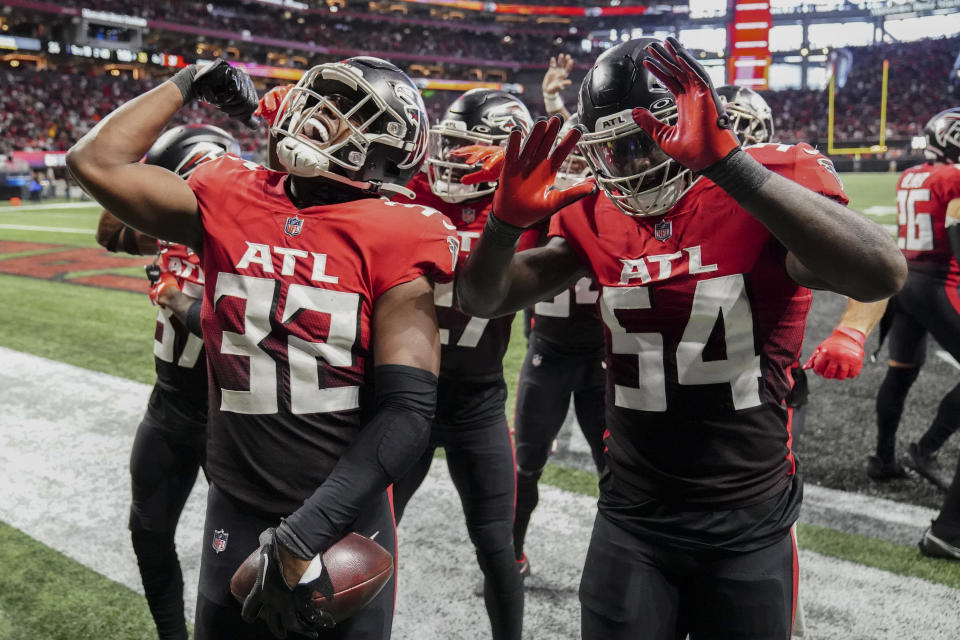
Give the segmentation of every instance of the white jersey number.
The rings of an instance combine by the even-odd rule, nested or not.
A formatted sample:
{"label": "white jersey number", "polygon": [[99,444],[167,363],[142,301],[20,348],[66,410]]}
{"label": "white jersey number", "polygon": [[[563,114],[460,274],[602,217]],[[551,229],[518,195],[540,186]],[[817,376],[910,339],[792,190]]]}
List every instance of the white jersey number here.
{"label": "white jersey number", "polygon": [[[158,313],[157,321],[162,325],[161,336],[160,340],[155,339],[153,353],[159,360],[170,363],[174,363],[175,349],[175,329],[171,322],[173,312],[167,309],[161,308]],[[194,367],[203,346],[203,342],[201,338],[188,331],[187,339],[180,357],[176,359],[176,365],[189,369]]]}
{"label": "white jersey number", "polygon": [[[535,314],[548,317],[566,318],[571,316],[570,289],[566,289],[552,299],[536,303],[534,310]],[[573,288],[575,301],[576,304],[589,305],[595,304],[600,293],[592,287],[594,282],[589,278],[585,277],[578,280]]]}
{"label": "white jersey number", "polygon": [[[318,359],[322,359],[329,365],[347,367],[353,364],[352,348],[357,338],[360,295],[295,284],[289,286],[281,320],[284,325],[295,324],[301,311],[310,310],[328,314],[330,318],[328,335],[325,342],[311,342],[290,334],[287,339],[287,352],[290,371],[290,406],[293,414],[323,413],[359,408],[359,386],[320,388]],[[223,331],[221,349],[223,354],[249,357],[249,390],[222,389],[221,410],[245,414],[272,414],[278,412],[277,361],[260,346],[271,332],[270,315],[278,285],[276,280],[221,272],[218,277],[214,297],[214,313],[224,297],[234,297],[245,301],[243,333]]]}
{"label": "white jersey number", "polygon": [[[676,351],[678,383],[684,385],[729,384],[735,408],[739,410],[760,406],[759,380],[761,376],[760,357],[755,351],[752,313],[742,273],[698,281],[694,295],[690,317]],[[612,353],[638,356],[639,387],[615,385],[615,405],[634,410],[662,412],[667,410],[663,336],[659,333],[632,333],[622,326],[614,312],[619,309],[651,309],[649,289],[645,287],[610,287],[604,289],[601,302],[601,314],[612,335]],[[726,345],[726,359],[704,361],[703,352],[718,319],[723,323]]]}
{"label": "white jersey number", "polygon": [[[466,327],[456,343],[456,347],[476,348],[481,339],[483,332],[489,323],[488,319],[470,317]],[[436,284],[435,289],[435,303],[437,307],[449,308],[453,306],[453,299],[454,283]],[[445,328],[440,328],[439,332],[441,345],[450,345],[450,330]]]}
{"label": "white jersey number", "polygon": [[930,189],[901,189],[897,191],[898,215],[898,222],[901,228],[905,228],[904,237],[898,237],[898,248],[917,251],[928,251],[934,249],[934,238],[932,218],[929,213],[916,213],[916,203],[930,201]]}

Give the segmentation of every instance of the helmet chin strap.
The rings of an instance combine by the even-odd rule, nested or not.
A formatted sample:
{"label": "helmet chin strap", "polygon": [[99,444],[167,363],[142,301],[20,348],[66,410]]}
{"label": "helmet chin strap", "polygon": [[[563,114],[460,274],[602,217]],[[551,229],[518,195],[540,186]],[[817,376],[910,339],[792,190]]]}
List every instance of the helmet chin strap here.
{"label": "helmet chin strap", "polygon": [[329,159],[322,153],[300,142],[291,136],[286,136],[277,142],[276,149],[277,157],[285,169],[294,176],[305,178],[312,178],[323,177],[370,193],[400,194],[411,200],[415,199],[415,193],[403,186],[390,183],[368,182],[360,182],[351,180],[334,172],[329,171]]}

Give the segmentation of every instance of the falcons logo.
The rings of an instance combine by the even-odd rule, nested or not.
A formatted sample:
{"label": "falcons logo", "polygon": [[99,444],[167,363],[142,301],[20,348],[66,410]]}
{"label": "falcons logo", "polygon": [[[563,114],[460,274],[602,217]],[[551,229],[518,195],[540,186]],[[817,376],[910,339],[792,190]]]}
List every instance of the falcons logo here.
{"label": "falcons logo", "polygon": [[515,127],[520,127],[525,137],[529,132],[528,122],[526,121],[523,108],[517,104],[505,104],[491,109],[483,115],[482,120],[485,124],[494,129],[500,129],[505,131],[509,131]]}
{"label": "falcons logo", "polygon": [[209,142],[200,142],[195,144],[182,162],[176,168],[176,173],[183,178],[188,177],[197,167],[206,162],[220,157],[224,153],[223,148]]}

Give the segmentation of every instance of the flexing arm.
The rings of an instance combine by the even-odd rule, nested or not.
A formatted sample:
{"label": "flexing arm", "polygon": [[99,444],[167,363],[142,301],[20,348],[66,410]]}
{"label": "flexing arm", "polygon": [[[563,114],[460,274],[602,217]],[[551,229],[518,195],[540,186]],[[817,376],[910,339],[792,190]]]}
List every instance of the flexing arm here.
{"label": "flexing arm", "polygon": [[99,219],[95,237],[97,242],[110,252],[123,252],[135,255],[151,255],[157,252],[157,239],[137,231],[129,227],[105,210],[103,210]]}
{"label": "flexing arm", "polygon": [[892,240],[882,228],[836,202],[768,170],[741,149],[739,141],[730,129],[729,120],[703,67],[673,38],[667,38],[665,47],[657,43],[650,45],[644,65],[675,96],[678,112],[677,125],[668,125],[658,120],[646,109],[634,109],[633,118],[667,154],[688,168],[704,175],[726,191],[745,209],[766,226],[788,251],[787,270],[795,281],[806,286],[829,289],[863,301],[887,298],[898,291],[906,276],[906,263]]}
{"label": "flexing arm", "polygon": [[90,195],[122,222],[148,235],[184,244],[196,250],[202,245],[202,229],[196,197],[186,182],[174,173],[160,167],[139,162],[183,103],[183,97],[176,85],[169,81],[117,108],[83,137],[67,154],[67,165],[72,175]]}
{"label": "flexing arm", "polygon": [[436,402],[436,389],[440,358],[440,343],[432,286],[425,277],[391,288],[375,302],[373,316],[376,406],[374,414],[338,462],[327,479],[304,504],[277,528],[281,561],[288,584],[296,584],[314,556],[322,552],[340,538],[366,505],[390,485],[400,479],[425,450]]}
{"label": "flexing arm", "polygon": [[245,72],[232,68],[225,60],[218,60],[200,69],[192,65],[180,71],[169,81],[119,107],[100,122],[67,152],[67,166],[73,176],[84,189],[122,222],[150,236],[180,243],[198,250],[202,242],[202,229],[197,201],[190,187],[175,174],[159,167],[140,163],[140,159],[149,149],[178,109],[194,98],[202,98],[234,118],[247,120],[257,105],[257,96],[251,80]]}

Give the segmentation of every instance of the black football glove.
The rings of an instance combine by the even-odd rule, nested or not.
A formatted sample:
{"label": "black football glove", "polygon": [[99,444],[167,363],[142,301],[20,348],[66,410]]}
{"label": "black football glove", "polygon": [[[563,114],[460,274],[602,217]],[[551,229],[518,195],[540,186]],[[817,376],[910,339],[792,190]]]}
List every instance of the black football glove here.
{"label": "black football glove", "polygon": [[244,70],[230,65],[226,60],[220,58],[202,67],[191,65],[177,73],[171,80],[180,90],[185,104],[194,99],[200,99],[215,106],[230,117],[244,122],[255,129],[259,120],[252,115],[257,108],[259,99],[251,78]]}
{"label": "black football glove", "polygon": [[[250,624],[259,618],[266,622],[271,633],[278,638],[286,638],[289,631],[317,639],[319,630],[335,627],[335,622],[331,614],[314,604],[312,596],[315,591],[325,596],[329,602],[333,597],[333,588],[325,567],[321,566],[319,574],[314,577],[305,574],[306,582],[302,581],[291,589],[284,578],[275,539],[275,529],[269,528],[260,534],[260,562],[256,582],[243,603],[242,618]],[[319,565],[319,557],[313,561]]]}

